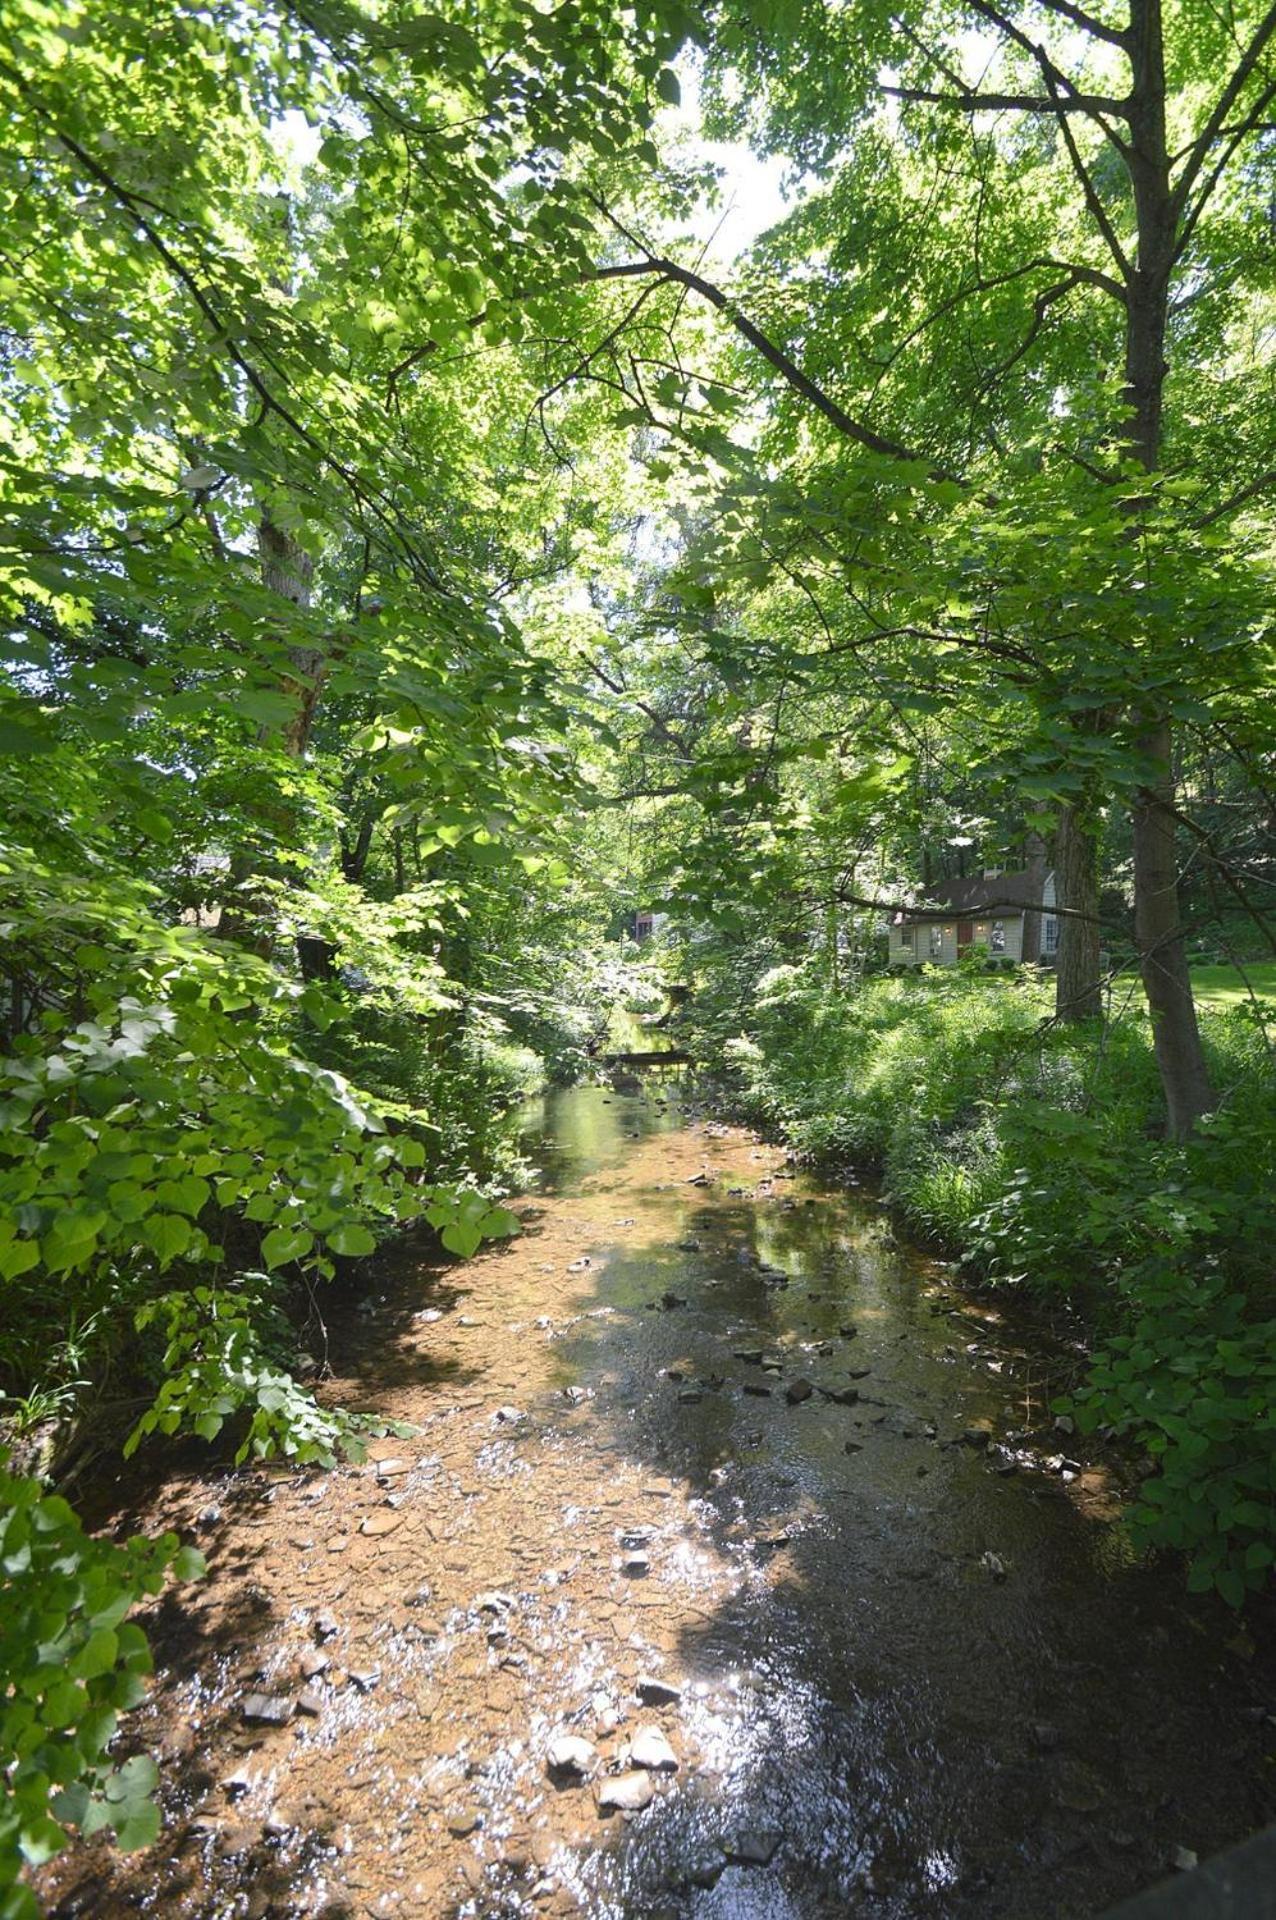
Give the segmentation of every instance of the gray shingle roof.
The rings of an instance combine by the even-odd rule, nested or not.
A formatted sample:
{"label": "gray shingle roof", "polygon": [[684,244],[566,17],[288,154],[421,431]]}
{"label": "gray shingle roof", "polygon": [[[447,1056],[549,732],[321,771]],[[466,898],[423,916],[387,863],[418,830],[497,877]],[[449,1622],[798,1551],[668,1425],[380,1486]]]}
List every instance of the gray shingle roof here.
{"label": "gray shingle roof", "polygon": [[941,882],[929,889],[928,902],[895,917],[899,923],[995,911],[1011,916],[1040,905],[1045,874],[1039,870],[1025,870],[1020,872],[955,879]]}

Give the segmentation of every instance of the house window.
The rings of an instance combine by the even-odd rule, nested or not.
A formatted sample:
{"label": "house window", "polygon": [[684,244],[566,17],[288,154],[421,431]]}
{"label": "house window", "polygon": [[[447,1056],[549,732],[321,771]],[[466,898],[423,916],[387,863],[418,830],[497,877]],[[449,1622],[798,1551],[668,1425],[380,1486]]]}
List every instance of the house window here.
{"label": "house window", "polygon": [[940,926],[936,925],[930,928],[930,955],[932,959],[941,959],[943,952],[943,930]]}
{"label": "house window", "polygon": [[978,922],[975,926],[974,932],[976,942],[980,944],[986,944],[988,939],[989,931],[988,923]]}
{"label": "house window", "polygon": [[1059,923],[1057,918],[1051,914],[1044,918],[1043,927],[1043,952],[1048,955],[1057,953],[1059,936]]}
{"label": "house window", "polygon": [[989,951],[994,954],[1004,954],[1006,950],[1006,934],[1004,921],[996,920],[992,924],[989,942]]}
{"label": "house window", "polygon": [[912,926],[902,926],[897,929],[899,950],[903,954],[914,954],[914,932]]}

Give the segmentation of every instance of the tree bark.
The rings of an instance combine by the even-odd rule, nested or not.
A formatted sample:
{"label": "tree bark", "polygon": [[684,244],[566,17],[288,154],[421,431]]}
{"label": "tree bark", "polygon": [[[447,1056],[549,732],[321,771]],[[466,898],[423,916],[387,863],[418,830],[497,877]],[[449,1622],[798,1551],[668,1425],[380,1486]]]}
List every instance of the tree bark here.
{"label": "tree bark", "polygon": [[1057,903],[1070,911],[1059,916],[1059,936],[1056,957],[1056,1018],[1063,1022],[1102,1017],[1103,1007],[1100,971],[1099,884],[1098,837],[1085,808],[1068,806],[1061,810],[1056,840],[1055,882]]}
{"label": "tree bark", "polygon": [[[1166,1130],[1169,1138],[1184,1139],[1214,1103],[1192,993],[1178,899],[1171,720],[1163,710],[1138,715],[1138,746],[1153,770],[1132,811],[1136,939],[1166,1107]],[[1129,408],[1129,447],[1149,474],[1160,465],[1169,295],[1179,220],[1171,189],[1165,114],[1165,70],[1160,0],[1132,0],[1128,44],[1133,78],[1129,102],[1130,144],[1128,162],[1134,197],[1138,240],[1137,259],[1126,289],[1126,396]],[[1135,502],[1131,514],[1146,511],[1146,503]]]}
{"label": "tree bark", "polygon": [[[289,758],[301,760],[307,751],[321,690],[323,655],[318,648],[290,646],[287,657],[296,674],[283,677],[281,691],[293,698],[293,710],[277,736],[270,725],[258,728],[259,743],[269,746],[274,736]],[[303,610],[311,605],[314,560],[262,510],[258,528],[258,551],[262,583]],[[264,902],[245,897],[254,862],[243,852],[232,861],[229,878],[235,902],[224,909],[217,930],[220,937],[244,942],[263,955],[270,954],[275,934]],[[297,823],[292,806],[284,801],[265,820],[279,845],[294,838]],[[305,977],[318,977],[307,969],[310,962],[299,952],[299,965]]]}
{"label": "tree bark", "polygon": [[1135,814],[1135,930],[1144,984],[1153,1025],[1154,1046],[1167,1107],[1166,1134],[1173,1139],[1187,1138],[1199,1118],[1213,1107],[1214,1098],[1201,1044],[1179,912],[1170,726],[1167,719],[1150,722],[1138,745],[1160,772],[1146,788]]}

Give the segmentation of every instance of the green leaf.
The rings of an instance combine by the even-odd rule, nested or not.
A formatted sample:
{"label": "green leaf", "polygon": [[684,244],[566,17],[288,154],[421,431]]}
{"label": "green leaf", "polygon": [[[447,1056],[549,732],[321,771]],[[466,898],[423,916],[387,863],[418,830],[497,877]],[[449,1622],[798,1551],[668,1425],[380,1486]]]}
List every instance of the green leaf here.
{"label": "green leaf", "polygon": [[377,1242],[374,1236],[365,1226],[352,1223],[340,1226],[326,1236],[327,1245],[333,1252],[346,1257],[362,1257],[375,1252]]}
{"label": "green leaf", "polygon": [[310,1252],[314,1244],[314,1234],[305,1228],[280,1226],[274,1229],[265,1236],[262,1245],[262,1255],[268,1268],[273,1269],[300,1259]]}

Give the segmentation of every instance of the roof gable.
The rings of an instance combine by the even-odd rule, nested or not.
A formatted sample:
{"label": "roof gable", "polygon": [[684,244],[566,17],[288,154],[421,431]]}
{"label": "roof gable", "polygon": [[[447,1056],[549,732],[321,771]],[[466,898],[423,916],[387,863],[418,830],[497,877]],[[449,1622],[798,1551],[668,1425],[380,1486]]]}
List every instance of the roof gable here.
{"label": "roof gable", "polygon": [[904,920],[928,920],[944,914],[951,916],[994,912],[1013,917],[1030,908],[1040,907],[1046,875],[1039,869],[1029,869],[1015,873],[1003,873],[991,876],[982,875],[942,882],[929,890],[929,898],[936,906],[920,906],[909,910],[900,917]]}

